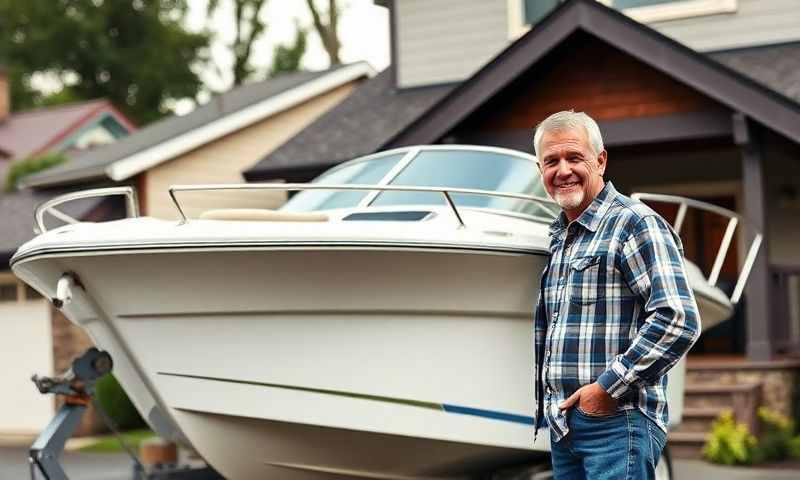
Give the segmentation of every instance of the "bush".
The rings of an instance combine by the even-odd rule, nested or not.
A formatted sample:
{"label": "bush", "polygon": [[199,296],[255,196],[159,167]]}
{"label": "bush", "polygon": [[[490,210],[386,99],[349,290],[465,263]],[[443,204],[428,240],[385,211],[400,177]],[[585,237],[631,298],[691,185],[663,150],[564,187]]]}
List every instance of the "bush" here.
{"label": "bush", "polygon": [[107,374],[96,382],[95,387],[95,393],[97,401],[105,412],[106,412],[121,430],[127,430],[145,427],[144,421],[116,379],[112,374]]}
{"label": "bush", "polygon": [[779,413],[761,406],[757,412],[762,430],[758,443],[756,462],[779,460],[783,460],[789,456],[789,450],[794,431],[794,424],[790,419]]}
{"label": "bush", "polygon": [[734,421],[732,412],[725,410],[713,424],[711,434],[703,450],[703,456],[711,462],[729,465],[742,464],[750,464],[771,461],[778,461],[791,457],[800,459],[800,435],[794,436],[795,424],[790,418],[762,406],[757,413],[761,428],[761,436],[757,439],[751,434],[745,425]]}
{"label": "bush", "polygon": [[711,462],[728,465],[745,464],[752,464],[756,456],[757,440],[748,430],[746,425],[735,422],[732,412],[726,410],[713,422],[711,434],[703,450],[703,456]]}
{"label": "bush", "polygon": [[63,163],[68,159],[63,153],[48,153],[38,156],[32,157],[19,161],[14,162],[9,169],[6,177],[5,190],[9,192],[15,190],[18,182],[24,177],[36,173]]}

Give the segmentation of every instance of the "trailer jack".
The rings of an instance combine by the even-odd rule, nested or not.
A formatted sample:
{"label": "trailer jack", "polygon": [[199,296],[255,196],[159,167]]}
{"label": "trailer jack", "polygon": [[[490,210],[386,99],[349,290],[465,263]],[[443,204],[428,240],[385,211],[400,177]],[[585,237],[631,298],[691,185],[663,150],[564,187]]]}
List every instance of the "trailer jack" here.
{"label": "trailer jack", "polygon": [[121,444],[133,461],[132,479],[137,480],[222,480],[221,476],[210,467],[194,468],[175,466],[160,467],[151,471],[145,468],[131,448],[126,445],[113,421],[94,400],[95,382],[112,370],[113,360],[108,353],[93,347],[74,360],[71,367],[63,374],[52,377],[41,377],[34,375],[32,379],[40,393],[64,396],[64,404],[34,442],[29,451],[30,480],[69,480],[60,463],[60,458],[66,443],[79,424],[89,405],[93,404],[109,428],[119,437]]}

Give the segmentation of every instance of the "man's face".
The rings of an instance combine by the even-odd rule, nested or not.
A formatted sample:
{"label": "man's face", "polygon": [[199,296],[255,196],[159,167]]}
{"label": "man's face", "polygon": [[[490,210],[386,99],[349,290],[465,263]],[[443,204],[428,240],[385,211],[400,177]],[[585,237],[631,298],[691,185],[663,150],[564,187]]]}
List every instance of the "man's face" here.
{"label": "man's face", "polygon": [[603,175],[606,167],[606,152],[594,153],[589,143],[587,133],[582,129],[570,130],[546,132],[541,139],[539,160],[542,177],[546,190],[565,212],[567,218],[571,221],[578,217],[604,187]]}

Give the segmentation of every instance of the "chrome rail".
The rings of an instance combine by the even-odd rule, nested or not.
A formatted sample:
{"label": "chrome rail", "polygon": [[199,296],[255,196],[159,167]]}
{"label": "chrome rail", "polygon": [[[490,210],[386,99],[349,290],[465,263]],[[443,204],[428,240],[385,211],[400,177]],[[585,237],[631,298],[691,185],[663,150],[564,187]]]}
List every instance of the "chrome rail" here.
{"label": "chrome rail", "polygon": [[[706,202],[684,197],[671,195],[647,193],[634,193],[630,197],[638,201],[647,200],[657,202],[677,204],[679,208],[672,228],[680,235],[686,212],[689,207],[709,212],[728,218],[728,223],[708,278],[709,286],[716,286],[725,259],[730,248],[734,233],[738,225],[746,223],[744,217],[735,212]],[[751,271],[762,242],[763,237],[761,232],[755,232],[755,236],[749,246],[738,278],[730,298],[731,304],[736,304],[741,298],[743,290]]]}
{"label": "chrome rail", "polygon": [[122,195],[126,196],[126,213],[127,217],[139,217],[138,203],[136,193],[132,187],[125,186],[123,187],[115,187],[85,190],[64,194],[49,200],[36,207],[34,214],[35,226],[36,233],[43,233],[47,231],[44,221],[44,214],[48,213],[61,220],[67,223],[78,223],[78,220],[54,208],[68,202],[83,199],[109,196]]}
{"label": "chrome rail", "polygon": [[515,199],[537,203],[544,209],[555,216],[556,214],[545,205],[557,205],[553,200],[543,197],[476,189],[383,185],[338,184],[286,183],[278,183],[274,184],[216,184],[194,185],[174,185],[169,188],[169,195],[183,222],[189,221],[175,194],[181,192],[240,190],[287,190],[292,191],[315,190],[366,191],[394,191],[439,193],[443,195],[448,206],[461,227],[465,227],[463,219],[451,197],[452,194],[476,195]]}

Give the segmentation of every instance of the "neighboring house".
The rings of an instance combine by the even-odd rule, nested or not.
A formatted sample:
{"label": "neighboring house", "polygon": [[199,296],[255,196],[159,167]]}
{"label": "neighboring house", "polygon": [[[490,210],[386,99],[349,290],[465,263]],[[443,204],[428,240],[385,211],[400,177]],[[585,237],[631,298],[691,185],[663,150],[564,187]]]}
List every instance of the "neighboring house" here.
{"label": "neighboring house", "polygon": [[[34,207],[52,197],[54,192],[0,192],[0,329],[0,364],[2,368],[2,381],[7,387],[0,401],[0,434],[29,436],[42,427],[53,414],[53,399],[39,394],[29,379],[33,373],[51,374],[53,370],[53,345],[49,303],[14,277],[8,269],[8,259],[15,249],[33,236],[32,212]],[[0,67],[0,191],[4,187],[7,172],[12,163],[47,153],[62,152],[69,158],[76,158],[88,150],[114,141],[135,131],[136,127],[106,100],[95,100],[15,112],[10,111],[9,84],[4,70]],[[86,204],[69,207],[69,213],[84,217]]]}
{"label": "neighboring house", "polygon": [[[8,260],[17,247],[32,237],[32,214],[35,206],[59,193],[91,187],[131,184],[137,188],[141,214],[164,218],[177,217],[166,190],[173,183],[242,183],[241,171],[254,165],[263,155],[293,136],[348,95],[356,85],[374,75],[374,69],[362,62],[318,72],[300,72],[242,86],[212,98],[210,102],[183,116],[172,116],[151,124],[112,144],[90,150],[64,164],[21,179],[21,192],[0,197],[0,221],[4,226],[0,239],[0,279],[14,281],[8,270]],[[23,421],[29,432],[40,429],[53,412],[51,401],[37,394],[28,380],[33,371],[45,372],[54,364],[57,371],[66,368],[72,359],[90,345],[89,340],[57,311],[50,312],[46,302],[39,300],[42,310],[36,332],[24,333],[25,337],[44,339],[33,360],[18,361],[12,371],[4,370],[3,381],[8,384],[12,380],[21,397],[0,399],[0,434],[13,430],[11,416],[18,413],[22,396],[39,405],[41,414]],[[121,201],[85,201],[68,207],[64,212],[76,218],[101,220],[121,216]],[[247,197],[260,207],[280,205],[286,196],[283,192],[265,196],[251,195]],[[196,206],[189,213],[224,204],[225,199],[188,197],[186,203]],[[0,360],[5,359],[5,351],[3,338],[0,343]],[[21,314],[14,314],[15,322],[23,322]],[[28,298],[18,295],[20,305]],[[91,425],[84,425],[84,431],[91,431]]]}
{"label": "neighboring house", "polygon": [[[360,87],[344,101],[244,173],[249,181],[309,180],[327,168],[353,157],[408,144],[459,143],[502,146],[531,152],[533,127],[550,113],[567,108],[586,111],[599,121],[609,153],[608,176],[622,192],[646,191],[684,195],[720,205],[743,214],[750,224],[737,230],[732,251],[724,261],[719,285],[730,288],[742,266],[746,245],[758,229],[766,238],[746,288],[744,307],[734,318],[705,333],[689,360],[689,379],[699,383],[728,382],[710,388],[722,396],[744,395],[756,404],[760,393],[764,404],[791,415],[800,353],[799,252],[792,244],[800,232],[796,219],[800,210],[800,28],[800,11],[792,1],[759,2],[754,0],[616,1],[570,0],[551,11],[531,28],[521,28],[523,5],[541,6],[544,2],[458,0],[446,3],[404,0],[384,3],[392,10],[393,66]],[[727,224],[707,214],[691,214],[684,222],[683,239],[687,254],[708,275]],[[714,409],[689,408],[686,416],[701,423],[713,417]],[[702,443],[703,432],[674,437],[692,447]],[[631,19],[648,14],[658,30],[679,40],[685,45]],[[739,410],[740,420],[754,423],[754,409]],[[668,218],[675,218],[675,208],[653,205]],[[687,395],[701,395],[709,388],[690,386]],[[713,52],[701,53],[686,46],[693,44]],[[606,8],[607,3],[623,8],[622,12]]]}

